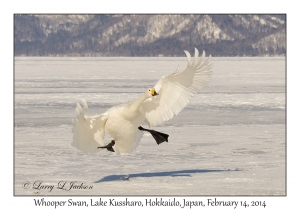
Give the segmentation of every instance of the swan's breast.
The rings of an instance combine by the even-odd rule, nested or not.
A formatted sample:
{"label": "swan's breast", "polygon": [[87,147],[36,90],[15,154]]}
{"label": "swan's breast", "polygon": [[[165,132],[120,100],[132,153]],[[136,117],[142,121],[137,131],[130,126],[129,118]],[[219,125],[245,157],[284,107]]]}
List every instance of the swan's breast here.
{"label": "swan's breast", "polygon": [[129,110],[128,107],[124,106],[118,106],[120,107],[116,107],[109,112],[108,114],[108,118],[105,125],[105,130],[111,137],[116,139],[120,136],[135,136],[136,133],[138,128],[141,124],[144,121],[145,117],[142,112],[138,111],[139,112],[130,112],[130,108]]}

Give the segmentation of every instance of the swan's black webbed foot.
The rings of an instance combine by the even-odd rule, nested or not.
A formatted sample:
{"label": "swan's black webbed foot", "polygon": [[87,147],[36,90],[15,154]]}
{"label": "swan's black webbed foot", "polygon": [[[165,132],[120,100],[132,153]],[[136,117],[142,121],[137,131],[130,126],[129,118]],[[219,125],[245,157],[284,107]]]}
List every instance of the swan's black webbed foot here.
{"label": "swan's black webbed foot", "polygon": [[144,127],[139,126],[138,129],[143,131],[147,131],[150,132],[150,133],[153,137],[158,145],[164,142],[168,142],[168,139],[169,135],[164,133],[159,132],[154,130],[148,129],[142,128]]}
{"label": "swan's black webbed foot", "polygon": [[99,147],[97,148],[106,148],[108,151],[115,152],[113,148],[114,144],[115,146],[115,142],[113,139],[110,144],[109,142],[109,144],[105,146]]}

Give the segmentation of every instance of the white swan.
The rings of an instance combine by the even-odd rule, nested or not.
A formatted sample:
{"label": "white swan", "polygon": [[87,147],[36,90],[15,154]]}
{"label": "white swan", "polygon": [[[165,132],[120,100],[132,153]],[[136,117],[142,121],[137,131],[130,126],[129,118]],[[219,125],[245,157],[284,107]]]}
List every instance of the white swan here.
{"label": "white swan", "polygon": [[[133,101],[110,108],[104,114],[92,116],[87,116],[88,106],[85,100],[82,101],[83,109],[77,102],[76,115],[76,119],[73,120],[73,139],[72,146],[85,153],[94,153],[100,149],[97,148],[105,148],[110,151],[115,151],[122,154],[129,153],[137,147],[144,131],[150,132],[158,144],[168,140],[169,135],[152,130],[145,129],[139,126],[145,121],[151,127],[160,124],[165,121],[169,120],[179,113],[188,103],[191,97],[204,86],[208,83],[211,73],[212,63],[210,63],[211,56],[204,62],[205,53],[204,51],[198,62],[198,51],[195,47],[195,53],[193,61],[189,52],[185,51],[188,61],[187,67],[181,72],[177,70],[173,73],[167,76],[163,76],[154,87],[147,89],[145,93]],[[111,138],[111,142],[105,146],[104,137],[105,132],[109,134]]]}

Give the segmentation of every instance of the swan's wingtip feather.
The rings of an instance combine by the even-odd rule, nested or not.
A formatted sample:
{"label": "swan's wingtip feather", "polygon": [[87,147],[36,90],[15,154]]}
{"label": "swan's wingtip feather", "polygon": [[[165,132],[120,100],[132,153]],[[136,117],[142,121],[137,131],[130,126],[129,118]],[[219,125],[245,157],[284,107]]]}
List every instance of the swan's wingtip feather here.
{"label": "swan's wingtip feather", "polygon": [[192,66],[195,66],[197,62],[199,54],[199,52],[197,48],[195,48],[194,58]]}
{"label": "swan's wingtip feather", "polygon": [[188,65],[190,65],[191,60],[191,56],[189,52],[185,50],[184,51],[187,57],[188,61]]}

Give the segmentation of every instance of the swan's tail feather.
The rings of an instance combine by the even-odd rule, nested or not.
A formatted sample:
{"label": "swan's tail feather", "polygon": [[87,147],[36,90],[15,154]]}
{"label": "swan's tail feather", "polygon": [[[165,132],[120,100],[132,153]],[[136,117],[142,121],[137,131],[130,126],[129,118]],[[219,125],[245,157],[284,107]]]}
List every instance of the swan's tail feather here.
{"label": "swan's tail feather", "polygon": [[82,105],[83,103],[85,113],[89,112],[88,111],[88,107],[87,103],[85,99],[82,99]]}
{"label": "swan's tail feather", "polygon": [[77,103],[76,112],[76,118],[72,120],[73,128],[72,126],[73,138],[72,146],[85,153],[94,153],[96,152],[98,147],[104,145],[104,126],[107,119],[106,114],[94,116],[91,117],[85,114],[88,112],[88,108],[87,104],[85,100],[82,101],[84,109],[83,109],[79,103]]}

